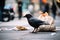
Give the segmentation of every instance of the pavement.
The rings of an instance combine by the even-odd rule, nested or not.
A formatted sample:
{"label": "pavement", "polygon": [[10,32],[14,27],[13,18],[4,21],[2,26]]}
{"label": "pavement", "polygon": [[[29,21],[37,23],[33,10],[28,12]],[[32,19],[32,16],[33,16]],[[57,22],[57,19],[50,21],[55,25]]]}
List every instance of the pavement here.
{"label": "pavement", "polygon": [[[34,33],[30,33],[33,29],[28,23],[26,18],[23,18],[19,20],[20,19],[16,18],[12,21],[6,22],[0,22],[0,27],[8,28],[12,28],[18,26],[24,26],[29,28],[29,30],[24,31],[20,31],[8,30],[0,31],[0,40],[60,40],[60,17],[58,16],[56,16],[55,23],[55,25],[58,30],[55,32],[42,32]],[[32,29],[32,30],[31,31],[31,29]]]}

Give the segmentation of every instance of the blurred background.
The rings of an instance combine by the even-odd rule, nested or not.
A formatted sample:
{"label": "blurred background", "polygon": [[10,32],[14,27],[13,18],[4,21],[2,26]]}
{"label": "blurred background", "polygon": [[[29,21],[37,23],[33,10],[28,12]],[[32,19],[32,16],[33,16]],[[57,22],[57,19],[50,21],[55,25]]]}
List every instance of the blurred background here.
{"label": "blurred background", "polygon": [[[0,31],[0,40],[41,40],[39,39],[44,40],[60,40],[60,0],[0,0],[0,28],[2,28],[6,30],[12,28],[16,27],[17,26],[24,26],[28,27],[32,29],[32,27],[28,24],[27,19],[22,16],[26,14],[24,13],[31,13],[33,16],[38,17],[39,17],[40,14],[37,12],[41,11],[45,13],[46,12],[51,16],[53,17],[55,22],[54,21],[55,27],[59,29],[59,31],[52,33],[54,32],[49,33],[51,32],[46,33],[48,32],[42,32],[41,34],[41,32],[37,34],[32,34],[25,32],[27,31],[22,32],[24,31]],[[8,29],[5,29],[6,28]],[[30,32],[30,31],[29,30],[29,32]],[[17,34],[18,34],[18,35],[17,36]],[[56,35],[55,36],[55,34],[56,34]],[[48,37],[48,35],[49,35],[49,36]]]}
{"label": "blurred background", "polygon": [[26,13],[30,13],[35,16],[37,17],[41,14],[38,13],[39,11],[46,12],[51,16],[55,19],[53,20],[57,20],[55,21],[59,23],[60,21],[59,22],[60,18],[60,0],[0,0],[1,4],[0,2],[0,22],[9,22],[15,20],[17,21],[17,19],[20,20],[22,20],[20,19],[24,17],[22,16]]}
{"label": "blurred background", "polygon": [[40,14],[36,13],[39,11],[46,12],[48,12],[49,16],[50,14],[55,20],[56,18],[56,16],[60,16],[60,0],[12,0],[14,1],[10,0],[1,0],[0,7],[0,21],[5,22],[3,21],[7,21],[14,20],[17,16],[19,20],[20,18],[21,20],[22,15],[26,12],[28,11],[33,15],[37,14],[36,15],[36,16]]}

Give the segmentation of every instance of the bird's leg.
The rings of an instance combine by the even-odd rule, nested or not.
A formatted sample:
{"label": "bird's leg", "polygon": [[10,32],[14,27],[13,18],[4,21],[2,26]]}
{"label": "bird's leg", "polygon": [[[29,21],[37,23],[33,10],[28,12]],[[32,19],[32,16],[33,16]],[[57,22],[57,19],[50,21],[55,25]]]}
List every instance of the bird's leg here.
{"label": "bird's leg", "polygon": [[37,29],[37,32],[41,31],[40,30],[39,26]]}
{"label": "bird's leg", "polygon": [[35,27],[34,30],[31,32],[34,33]]}
{"label": "bird's leg", "polygon": [[38,28],[33,28],[35,29],[31,32],[34,33],[38,32]]}
{"label": "bird's leg", "polygon": [[38,28],[35,28],[34,32],[38,32]]}

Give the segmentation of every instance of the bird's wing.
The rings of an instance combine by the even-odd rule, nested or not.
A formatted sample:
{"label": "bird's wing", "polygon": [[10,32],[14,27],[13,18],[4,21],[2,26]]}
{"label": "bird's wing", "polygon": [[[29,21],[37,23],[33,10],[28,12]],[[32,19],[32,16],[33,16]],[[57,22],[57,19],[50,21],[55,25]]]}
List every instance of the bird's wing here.
{"label": "bird's wing", "polygon": [[44,21],[36,19],[37,18],[30,18],[30,22],[39,24],[43,24],[44,22]]}
{"label": "bird's wing", "polygon": [[48,25],[50,24],[46,22],[38,19],[36,18],[30,18],[30,22],[35,24],[44,25]]}

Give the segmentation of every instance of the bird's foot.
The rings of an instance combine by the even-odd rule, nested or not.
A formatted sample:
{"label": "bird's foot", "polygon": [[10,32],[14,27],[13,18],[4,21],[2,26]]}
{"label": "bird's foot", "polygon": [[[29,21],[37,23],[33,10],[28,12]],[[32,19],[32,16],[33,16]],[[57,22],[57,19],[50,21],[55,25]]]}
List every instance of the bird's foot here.
{"label": "bird's foot", "polygon": [[35,29],[30,33],[37,33],[37,29]]}
{"label": "bird's foot", "polygon": [[36,32],[30,32],[33,33],[38,33]]}

